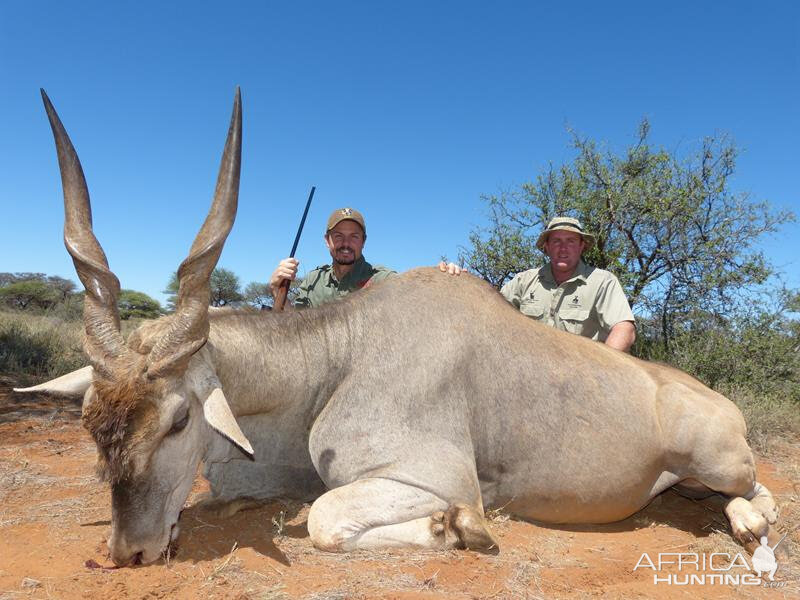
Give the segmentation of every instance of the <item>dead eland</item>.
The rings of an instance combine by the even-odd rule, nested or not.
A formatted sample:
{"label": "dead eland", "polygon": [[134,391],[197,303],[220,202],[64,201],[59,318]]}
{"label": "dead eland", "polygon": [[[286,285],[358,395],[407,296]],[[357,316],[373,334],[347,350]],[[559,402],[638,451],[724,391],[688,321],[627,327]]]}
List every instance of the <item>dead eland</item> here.
{"label": "dead eland", "polygon": [[678,370],[641,361],[597,343],[539,325],[518,312],[488,285],[471,276],[448,277],[433,269],[417,269],[321,308],[274,314],[209,311],[209,279],[236,216],[243,127],[238,89],[211,210],[178,271],[180,289],[175,313],[139,327],[126,341],[121,336],[117,300],[120,287],[92,230],[89,194],[77,154],[47,96],[43,97],[56,142],[64,192],[66,245],[85,290],[85,347],[91,366],[27,390],[83,395],[83,423],[97,443],[99,472],[110,482],[112,493],[111,557],[117,565],[154,561],[177,535],[179,516],[201,461],[216,501],[281,496],[315,498],[307,521],[314,546],[331,551],[401,547],[496,549],[483,517],[485,507],[502,506],[519,517],[554,523],[599,523],[624,519],[672,485],[694,493],[718,492],[728,498],[725,510],[735,536],[747,545],[768,532],[778,513],[770,492],[758,483],[741,413],[730,401]]}

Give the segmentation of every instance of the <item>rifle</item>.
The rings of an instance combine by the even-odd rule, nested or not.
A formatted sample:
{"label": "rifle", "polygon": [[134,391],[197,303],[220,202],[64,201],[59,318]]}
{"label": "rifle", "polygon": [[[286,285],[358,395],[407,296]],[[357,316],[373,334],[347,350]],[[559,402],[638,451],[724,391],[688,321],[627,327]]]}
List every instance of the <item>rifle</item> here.
{"label": "rifle", "polygon": [[[290,253],[289,258],[294,258],[299,241],[306,219],[315,191],[315,186],[312,186],[302,217],[293,245]],[[274,299],[273,310],[283,311],[285,303],[291,283],[289,279],[284,279],[281,284]]]}

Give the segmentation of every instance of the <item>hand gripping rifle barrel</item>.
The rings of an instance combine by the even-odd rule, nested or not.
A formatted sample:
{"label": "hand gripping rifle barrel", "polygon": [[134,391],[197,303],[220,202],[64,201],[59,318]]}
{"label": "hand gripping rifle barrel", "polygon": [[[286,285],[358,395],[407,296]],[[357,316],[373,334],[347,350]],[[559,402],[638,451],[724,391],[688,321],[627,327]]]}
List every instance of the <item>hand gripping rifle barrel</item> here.
{"label": "hand gripping rifle barrel", "polygon": [[[302,217],[293,245],[289,257],[294,258],[299,241],[306,219],[315,191],[315,186],[312,186]],[[291,282],[289,279],[284,279],[275,295],[273,310],[283,311]]]}

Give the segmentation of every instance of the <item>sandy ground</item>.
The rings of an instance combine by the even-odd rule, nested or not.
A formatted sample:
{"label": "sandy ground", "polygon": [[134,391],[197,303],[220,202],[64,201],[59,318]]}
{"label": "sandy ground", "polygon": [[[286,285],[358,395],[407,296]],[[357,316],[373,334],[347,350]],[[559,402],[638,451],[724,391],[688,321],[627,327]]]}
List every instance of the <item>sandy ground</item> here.
{"label": "sandy ground", "polygon": [[[144,598],[318,599],[381,598],[403,599],[518,598],[800,598],[800,442],[775,441],[766,456],[758,457],[759,479],[771,489],[782,511],[781,530],[789,534],[780,549],[774,587],[721,583],[674,585],[654,582],[654,570],[635,567],[645,551],[655,561],[659,553],[730,553],[731,557],[744,550],[731,541],[727,524],[713,501],[695,502],[669,491],[633,517],[611,525],[562,528],[514,520],[501,512],[490,514],[492,528],[502,551],[494,556],[462,551],[335,555],[319,552],[310,545],[305,523],[309,505],[277,501],[224,520],[193,506],[205,483],[198,478],[183,515],[177,554],[152,565],[112,570],[105,545],[110,529],[110,495],[107,486],[94,480],[94,445],[80,425],[78,404],[65,400],[25,397],[9,393],[10,381],[0,383],[0,600],[27,598]],[[677,566],[665,566],[657,576],[712,573],[689,566],[678,572]]]}

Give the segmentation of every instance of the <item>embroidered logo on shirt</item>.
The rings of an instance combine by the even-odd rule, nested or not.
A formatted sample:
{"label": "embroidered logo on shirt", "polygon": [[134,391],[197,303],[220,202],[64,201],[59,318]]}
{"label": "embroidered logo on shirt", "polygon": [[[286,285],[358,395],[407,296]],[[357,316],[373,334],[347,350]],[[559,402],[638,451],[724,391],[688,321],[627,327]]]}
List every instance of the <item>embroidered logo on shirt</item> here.
{"label": "embroidered logo on shirt", "polygon": [[534,299],[534,292],[530,292],[530,294],[529,299],[532,300]]}
{"label": "embroidered logo on shirt", "polygon": [[576,309],[581,309],[583,306],[581,298],[577,293],[567,300],[567,306]]}

